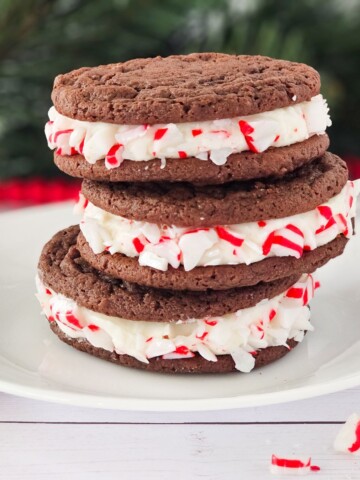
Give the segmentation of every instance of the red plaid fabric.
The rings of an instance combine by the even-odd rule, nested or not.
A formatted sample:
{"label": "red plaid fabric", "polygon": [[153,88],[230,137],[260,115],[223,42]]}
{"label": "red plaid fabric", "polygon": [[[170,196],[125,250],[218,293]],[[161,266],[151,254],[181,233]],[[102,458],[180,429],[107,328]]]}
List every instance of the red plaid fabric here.
{"label": "red plaid fabric", "polygon": [[27,206],[44,204],[63,201],[78,198],[81,182],[78,180],[73,180],[33,178],[27,179],[13,179],[6,181],[0,182],[0,208],[18,208]]}
{"label": "red plaid fabric", "polygon": [[[77,199],[81,184],[81,180],[67,179],[56,179],[30,178],[28,179],[13,179],[6,181],[0,182],[0,209],[11,208],[17,208],[34,205],[38,205],[74,199]],[[348,165],[350,173],[350,179],[360,178],[360,157],[352,156],[345,156],[344,158]]]}

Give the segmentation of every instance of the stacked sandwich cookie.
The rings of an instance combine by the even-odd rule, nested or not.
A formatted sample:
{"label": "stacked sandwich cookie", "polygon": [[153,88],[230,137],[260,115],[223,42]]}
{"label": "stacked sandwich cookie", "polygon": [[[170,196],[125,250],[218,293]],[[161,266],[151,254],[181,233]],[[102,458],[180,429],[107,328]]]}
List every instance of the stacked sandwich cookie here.
{"label": "stacked sandwich cookie", "polygon": [[134,60],[122,63],[76,70],[56,77],[52,97],[53,102],[45,132],[57,166],[70,175],[84,179],[77,209],[82,215],[80,224],[59,232],[45,245],[39,262],[38,297],[52,329],[60,339],[78,349],[122,365],[162,372],[193,373],[248,372],[282,357],[304,339],[305,333],[311,329],[309,303],[319,285],[314,276],[315,270],[342,253],[353,231],[358,184],[349,180],[346,165],[340,158],[327,151],[329,140],[325,132],[331,123],[326,102],[320,93],[319,73],[306,65],[262,57],[205,53],[159,58]]}

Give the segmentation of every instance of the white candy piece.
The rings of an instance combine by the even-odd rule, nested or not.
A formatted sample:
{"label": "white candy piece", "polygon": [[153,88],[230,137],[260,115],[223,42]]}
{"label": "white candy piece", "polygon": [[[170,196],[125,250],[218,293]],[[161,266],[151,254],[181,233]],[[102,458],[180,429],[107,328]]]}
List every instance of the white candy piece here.
{"label": "white candy piece", "polygon": [[342,426],[334,442],[334,449],[339,452],[356,454],[359,455],[360,453],[360,417],[357,413],[353,413]]}
{"label": "white candy piece", "polygon": [[266,150],[272,145],[277,134],[278,126],[278,122],[271,119],[254,121],[250,125],[254,128],[254,132],[251,136],[253,139],[253,143],[255,147],[258,152],[263,152]]}

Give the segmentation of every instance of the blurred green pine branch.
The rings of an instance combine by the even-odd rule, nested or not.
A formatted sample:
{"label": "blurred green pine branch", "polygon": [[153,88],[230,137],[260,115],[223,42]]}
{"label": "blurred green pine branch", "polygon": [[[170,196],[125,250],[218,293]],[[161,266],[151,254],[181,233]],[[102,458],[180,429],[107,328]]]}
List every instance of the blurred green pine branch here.
{"label": "blurred green pine branch", "polygon": [[43,128],[50,103],[50,94],[54,75],[80,67],[122,61],[130,58],[200,51],[220,51],[232,53],[261,54],[309,63],[321,72],[324,94],[329,100],[334,125],[331,129],[332,151],[360,154],[358,137],[360,130],[360,90],[357,85],[360,74],[360,4],[358,0],[337,1],[331,0],[131,0],[0,0],[0,178],[36,174],[57,175],[43,133]]}

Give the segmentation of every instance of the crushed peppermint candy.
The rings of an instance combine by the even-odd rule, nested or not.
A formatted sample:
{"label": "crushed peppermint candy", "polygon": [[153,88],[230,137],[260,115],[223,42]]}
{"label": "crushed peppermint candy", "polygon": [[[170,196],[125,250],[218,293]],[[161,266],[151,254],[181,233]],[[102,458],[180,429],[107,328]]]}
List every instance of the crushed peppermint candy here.
{"label": "crushed peppermint candy", "polygon": [[79,197],[77,202],[74,206],[73,209],[73,213],[76,214],[83,215],[84,212],[89,202],[84,195],[83,195],[80,190],[79,195]]}
{"label": "crushed peppermint candy", "polygon": [[320,467],[316,465],[311,465],[311,457],[301,458],[282,458],[277,456],[273,454],[271,459],[270,470],[271,473],[277,475],[305,475],[310,473],[319,471]]}
{"label": "crushed peppermint candy", "polygon": [[355,413],[350,416],[342,426],[334,442],[334,449],[339,452],[355,454],[360,455],[360,416]]}
{"label": "crushed peppermint candy", "polygon": [[123,161],[122,153],[125,147],[121,144],[114,144],[110,149],[107,154],[105,158],[105,165],[107,169],[110,169],[115,168],[120,166]]}

